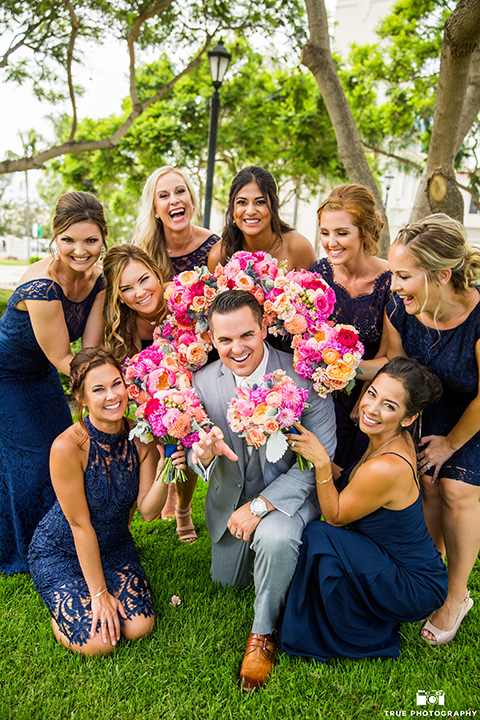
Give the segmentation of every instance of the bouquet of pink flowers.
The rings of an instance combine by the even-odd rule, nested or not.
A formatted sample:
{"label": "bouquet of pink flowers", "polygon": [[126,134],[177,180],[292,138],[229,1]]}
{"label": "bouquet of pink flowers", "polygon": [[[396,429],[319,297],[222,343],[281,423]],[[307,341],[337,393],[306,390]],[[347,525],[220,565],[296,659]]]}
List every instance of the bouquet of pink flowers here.
{"label": "bouquet of pink flowers", "polygon": [[[262,445],[266,444],[266,457],[269,462],[275,463],[282,457],[288,447],[284,432],[297,432],[291,428],[294,422],[299,420],[303,411],[307,404],[308,391],[302,388],[298,388],[290,377],[282,370],[276,370],[272,373],[264,376],[260,385],[255,385],[252,389],[241,387],[235,389],[237,397],[232,399],[227,410],[227,419],[232,430],[246,439],[247,444],[257,449]],[[299,464],[303,471],[305,462],[301,456],[297,453]]]}
{"label": "bouquet of pink flowers", "polygon": [[142,351],[132,359],[127,359],[124,365],[124,372],[129,398],[133,399],[138,405],[135,413],[138,423],[130,432],[130,438],[139,437],[142,442],[149,443],[156,437],[160,438],[165,447],[167,461],[161,475],[161,479],[166,482],[175,482],[179,479],[185,479],[184,471],[175,471],[171,457],[180,441],[188,448],[198,437],[198,429],[207,427],[211,424],[201,406],[200,401],[191,387],[192,373],[182,365],[181,358],[169,345],[160,346],[155,344]]}
{"label": "bouquet of pink flowers", "polygon": [[315,335],[321,328],[333,310],[336,297],[333,290],[318,273],[303,270],[279,274],[275,277],[274,285],[266,297],[264,307],[269,323],[269,331],[274,335],[290,333],[294,335]]}
{"label": "bouquet of pink flowers", "polygon": [[224,267],[218,264],[215,270],[218,292],[233,289],[239,289],[247,291],[253,294],[262,306],[266,296],[273,288],[275,279],[279,274],[283,276],[283,263],[279,265],[277,260],[273,258],[267,253],[262,251],[254,252],[239,251],[234,254]]}
{"label": "bouquet of pink flowers", "polygon": [[215,276],[210,274],[206,267],[198,267],[192,270],[185,271],[174,277],[172,283],[165,289],[165,296],[170,313],[160,327],[154,331],[154,342],[160,345],[166,341],[176,350],[182,363],[190,370],[197,370],[206,363],[209,352],[212,346],[208,333],[208,310],[217,293],[217,282]]}
{"label": "bouquet of pink flowers", "polygon": [[[211,424],[195,392],[191,389],[173,389],[159,390],[146,402],[144,414],[144,421],[150,425],[152,434],[159,438],[164,446],[166,459],[164,467],[158,479],[166,483],[175,483],[179,480],[186,480],[185,471],[176,469],[171,458],[180,442],[186,447],[191,447],[193,443],[199,439],[199,430],[207,428]],[[131,434],[136,434],[134,429]]]}
{"label": "bouquet of pink flowers", "polygon": [[299,375],[313,380],[314,389],[321,397],[325,397],[328,393],[338,390],[344,390],[350,393],[354,385],[358,367],[362,359],[364,348],[354,327],[350,325],[337,324],[334,327],[325,322],[316,335],[311,337],[298,335],[293,338],[292,347],[294,347],[294,366]]}

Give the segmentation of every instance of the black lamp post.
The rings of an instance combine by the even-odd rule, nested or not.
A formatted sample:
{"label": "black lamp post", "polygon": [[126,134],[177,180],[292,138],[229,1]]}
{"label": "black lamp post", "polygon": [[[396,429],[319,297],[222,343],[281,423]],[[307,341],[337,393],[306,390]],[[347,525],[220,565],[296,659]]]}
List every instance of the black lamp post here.
{"label": "black lamp post", "polygon": [[211,106],[207,170],[203,226],[208,228],[210,223],[211,207],[212,203],[214,170],[218,127],[218,120],[220,104],[220,96],[218,91],[222,84],[223,79],[231,59],[231,55],[224,46],[223,41],[220,41],[214,48],[208,52],[212,80],[212,84],[215,89],[211,101]]}

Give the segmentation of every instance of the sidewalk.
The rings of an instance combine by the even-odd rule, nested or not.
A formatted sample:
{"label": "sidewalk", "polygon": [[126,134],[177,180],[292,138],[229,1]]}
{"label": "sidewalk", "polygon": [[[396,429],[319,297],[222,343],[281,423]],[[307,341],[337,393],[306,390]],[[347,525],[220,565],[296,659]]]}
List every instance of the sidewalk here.
{"label": "sidewalk", "polygon": [[4,265],[0,264],[0,289],[6,289],[14,291],[21,277],[24,273],[28,265]]}

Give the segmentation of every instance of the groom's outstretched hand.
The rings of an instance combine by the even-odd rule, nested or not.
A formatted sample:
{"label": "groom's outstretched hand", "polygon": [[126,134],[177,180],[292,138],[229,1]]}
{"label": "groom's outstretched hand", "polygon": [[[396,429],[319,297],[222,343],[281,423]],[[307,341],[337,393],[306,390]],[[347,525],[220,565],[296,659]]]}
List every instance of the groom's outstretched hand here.
{"label": "groom's outstretched hand", "polygon": [[199,431],[199,441],[192,444],[192,461],[195,465],[200,460],[205,469],[210,464],[214,457],[222,455],[235,462],[238,460],[238,457],[225,442],[223,434],[219,427],[213,426],[208,434],[202,430]]}

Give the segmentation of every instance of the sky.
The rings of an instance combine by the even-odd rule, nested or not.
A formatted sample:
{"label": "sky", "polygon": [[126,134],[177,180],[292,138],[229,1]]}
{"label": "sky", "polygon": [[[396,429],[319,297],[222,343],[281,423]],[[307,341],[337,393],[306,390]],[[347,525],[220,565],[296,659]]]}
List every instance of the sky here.
{"label": "sky", "polygon": [[[121,100],[128,95],[128,58],[124,43],[112,41],[103,46],[92,46],[84,55],[85,61],[79,81],[86,89],[84,96],[78,99],[77,111],[79,118],[85,117],[100,118],[120,111]],[[47,116],[53,109],[48,103],[41,103],[36,100],[28,86],[19,86],[13,83],[0,82],[1,131],[0,136],[0,159],[4,158],[7,150],[23,155],[19,132],[26,132],[33,127],[41,134],[49,138],[52,134],[52,126]],[[25,192],[24,173],[14,173],[12,177],[12,182],[4,197],[22,197]],[[35,196],[35,184],[43,171],[33,171],[28,172],[31,195]],[[327,10],[332,17],[335,10],[336,0],[326,0]],[[70,103],[65,103],[64,108],[56,106],[55,111],[70,112]]]}

